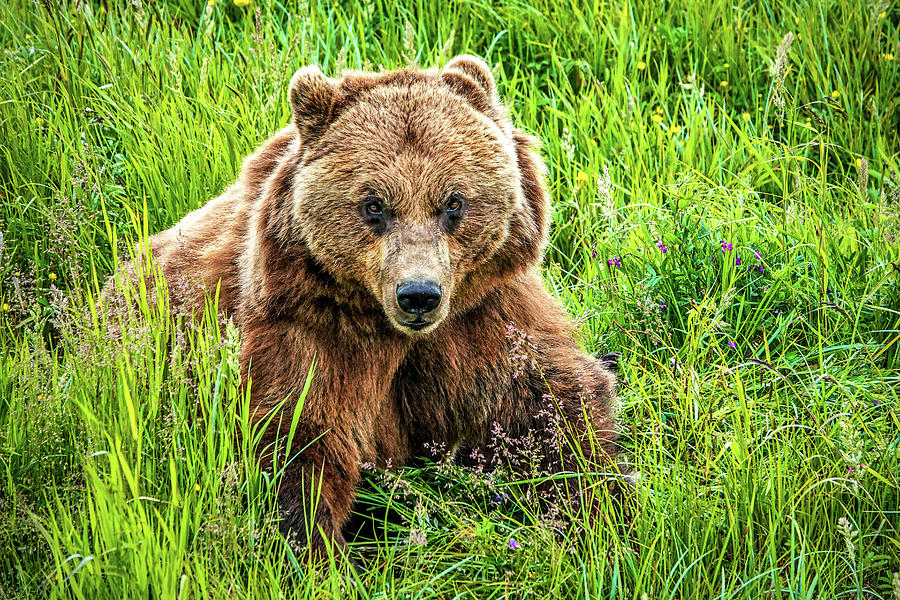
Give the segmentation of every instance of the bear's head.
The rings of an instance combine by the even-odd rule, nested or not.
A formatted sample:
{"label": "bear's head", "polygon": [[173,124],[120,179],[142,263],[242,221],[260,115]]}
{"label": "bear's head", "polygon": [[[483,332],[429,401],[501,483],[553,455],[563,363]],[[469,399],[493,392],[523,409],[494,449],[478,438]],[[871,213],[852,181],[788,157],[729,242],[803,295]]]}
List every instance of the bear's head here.
{"label": "bear's head", "polygon": [[459,55],[438,72],[409,69],[378,74],[345,73],[340,80],[326,77],[317,67],[302,67],[291,80],[289,98],[302,145],[300,158],[293,172],[291,219],[316,262],[335,279],[360,284],[372,294],[396,329],[412,336],[428,333],[452,312],[465,310],[504,278],[514,277],[538,263],[545,243],[547,226],[547,196],[541,180],[543,165],[533,149],[533,140],[513,129],[498,96],[493,75],[481,58]]}

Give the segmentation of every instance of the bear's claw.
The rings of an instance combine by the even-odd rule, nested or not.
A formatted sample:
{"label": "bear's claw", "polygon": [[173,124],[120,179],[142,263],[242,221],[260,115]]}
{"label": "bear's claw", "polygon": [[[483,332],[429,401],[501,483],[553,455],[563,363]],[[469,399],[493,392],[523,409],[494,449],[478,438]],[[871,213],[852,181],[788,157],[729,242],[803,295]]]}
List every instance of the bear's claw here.
{"label": "bear's claw", "polygon": [[621,352],[612,352],[600,355],[599,352],[596,357],[608,370],[614,373],[619,373],[619,360],[621,356]]}

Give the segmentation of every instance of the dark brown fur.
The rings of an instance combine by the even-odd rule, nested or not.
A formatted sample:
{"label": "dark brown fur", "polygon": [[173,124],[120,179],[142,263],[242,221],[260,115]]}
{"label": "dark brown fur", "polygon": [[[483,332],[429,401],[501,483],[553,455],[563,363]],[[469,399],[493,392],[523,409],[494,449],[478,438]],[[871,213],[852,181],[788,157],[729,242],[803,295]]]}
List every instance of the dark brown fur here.
{"label": "dark brown fur", "polygon": [[[284,513],[283,530],[302,537],[312,532],[311,546],[320,548],[326,538],[343,544],[340,528],[352,507],[361,462],[401,464],[423,453],[423,443],[440,442],[450,448],[487,446],[495,422],[511,435],[525,435],[552,393],[588,459],[603,463],[615,455],[615,378],[599,361],[585,354],[574,340],[570,319],[542,287],[537,268],[548,236],[549,202],[542,180],[543,165],[531,138],[512,128],[487,67],[479,59],[458,56],[442,72],[407,70],[378,74],[352,73],[333,81],[311,67],[299,71],[290,85],[294,122],[273,136],[245,161],[240,179],[220,196],[150,240],[154,257],[169,281],[174,305],[202,306],[203,293],[221,285],[219,308],[235,319],[242,333],[241,361],[245,380],[252,379],[252,409],[259,420],[287,398],[281,433],[286,428],[312,362],[317,370],[300,417],[295,449],[317,440],[284,471],[279,499]],[[411,269],[439,280],[448,297],[424,332],[404,331],[391,290]],[[368,188],[387,199],[397,220],[381,237],[368,229],[354,208]],[[467,194],[467,210],[457,232],[442,233],[433,220],[442,198],[451,187]],[[510,324],[528,336],[535,367],[523,369],[511,354]],[[322,484],[318,509],[309,515],[310,485]],[[273,425],[263,445],[271,445],[279,429]],[[264,464],[270,464],[270,448],[261,451]],[[597,433],[593,447],[586,430]],[[574,467],[574,454],[563,467]]]}

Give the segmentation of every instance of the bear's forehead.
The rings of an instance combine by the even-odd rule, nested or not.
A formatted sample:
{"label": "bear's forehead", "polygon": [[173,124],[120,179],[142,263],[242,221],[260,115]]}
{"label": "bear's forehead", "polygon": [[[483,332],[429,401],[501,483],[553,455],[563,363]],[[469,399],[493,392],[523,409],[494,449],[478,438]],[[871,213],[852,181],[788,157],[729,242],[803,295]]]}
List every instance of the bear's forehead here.
{"label": "bear's forehead", "polygon": [[424,154],[450,152],[465,157],[475,149],[480,153],[495,153],[506,154],[510,141],[493,120],[476,110],[464,99],[436,81],[422,80],[405,81],[401,84],[380,85],[354,92],[352,101],[348,99],[338,103],[328,137],[352,142],[354,147],[401,153],[413,151]]}
{"label": "bear's forehead", "polygon": [[[354,106],[347,109],[331,126],[317,148],[316,158],[323,158],[331,165],[339,164],[342,172],[368,177],[384,186],[441,189],[452,186],[473,189],[483,186],[495,187],[498,179],[505,184],[510,181],[516,163],[514,145],[490,119],[467,107],[465,101],[439,91],[433,94],[399,88],[379,88],[371,91]],[[417,195],[415,189],[409,189],[402,195]]]}

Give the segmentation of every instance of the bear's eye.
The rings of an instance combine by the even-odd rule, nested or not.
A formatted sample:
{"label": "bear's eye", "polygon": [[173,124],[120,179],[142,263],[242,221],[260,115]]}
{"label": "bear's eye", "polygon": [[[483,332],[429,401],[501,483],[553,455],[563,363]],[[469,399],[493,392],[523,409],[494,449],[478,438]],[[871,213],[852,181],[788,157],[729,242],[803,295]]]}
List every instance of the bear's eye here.
{"label": "bear's eye", "polygon": [[373,194],[368,194],[363,199],[360,205],[360,213],[364,221],[376,235],[382,235],[387,229],[390,212],[389,206],[386,208],[378,197]]}
{"label": "bear's eye", "polygon": [[460,192],[454,192],[450,194],[444,207],[444,211],[439,217],[445,231],[450,234],[454,233],[458,227],[465,211],[465,198]]}
{"label": "bear's eye", "polygon": [[379,216],[383,214],[383,210],[381,204],[377,200],[371,199],[367,199],[365,206],[365,210],[368,215],[373,216]]}
{"label": "bear's eye", "polygon": [[465,197],[459,192],[452,192],[449,197],[446,205],[445,206],[445,211],[450,214],[457,213],[463,208]]}

